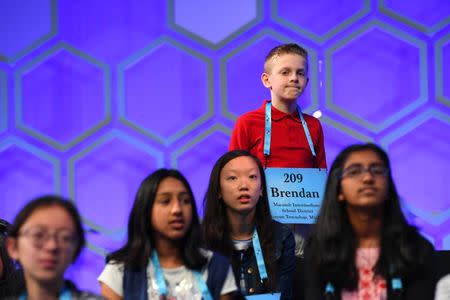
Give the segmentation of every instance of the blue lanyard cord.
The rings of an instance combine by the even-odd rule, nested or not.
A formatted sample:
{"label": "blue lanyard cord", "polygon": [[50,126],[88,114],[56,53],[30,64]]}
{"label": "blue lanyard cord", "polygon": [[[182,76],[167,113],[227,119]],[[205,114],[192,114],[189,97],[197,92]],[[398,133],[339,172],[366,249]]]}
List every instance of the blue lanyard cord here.
{"label": "blue lanyard cord", "polygon": [[314,158],[316,158],[316,155],[312,140],[312,138],[306,122],[303,115],[300,107],[298,105],[297,107],[298,113],[301,119],[302,125],[304,129],[305,134],[308,141],[309,146],[311,151]]}
{"label": "blue lanyard cord", "polygon": [[402,281],[400,277],[396,277],[391,279],[391,286],[393,291],[401,291],[403,287]]}
{"label": "blue lanyard cord", "polygon": [[326,285],[325,290],[325,294],[334,294],[335,290],[333,284],[330,282],[329,281]]}
{"label": "blue lanyard cord", "polygon": [[[71,294],[70,290],[66,287],[65,287],[60,294],[59,297],[60,300],[71,300]],[[19,296],[19,300],[27,300],[28,297],[26,293],[24,292]]]}
{"label": "blue lanyard cord", "polygon": [[158,256],[156,251],[154,250],[151,255],[151,263],[153,264],[155,271],[154,270],[156,279],[159,292],[160,295],[167,295],[167,286],[166,286],[162,270],[160,265]]}
{"label": "blue lanyard cord", "polygon": [[206,284],[200,272],[196,271],[192,271],[199,288],[200,288],[202,295],[202,299],[205,300],[212,300],[212,297]]}
{"label": "blue lanyard cord", "polygon": [[[158,288],[159,294],[162,295],[167,295],[167,287],[164,279],[163,272],[160,265],[158,256],[156,251],[154,250],[151,255],[151,262],[154,267],[154,271]],[[212,300],[212,298],[208,288],[200,272],[194,270],[190,270],[193,274],[195,280],[202,294],[202,300]]]}
{"label": "blue lanyard cord", "polygon": [[[271,127],[272,122],[271,113],[271,106],[272,106],[271,102],[267,102],[265,108],[265,125],[264,148],[264,153],[265,157],[270,155],[271,133]],[[315,160],[316,156],[316,155],[312,140],[311,135],[306,122],[302,113],[301,108],[297,105],[297,110],[307,139],[310,149]]]}
{"label": "blue lanyard cord", "polygon": [[270,155],[271,134],[271,123],[272,125],[271,116],[271,102],[267,102],[265,108],[265,128],[264,147],[264,155],[266,156]]}
{"label": "blue lanyard cord", "polygon": [[394,292],[402,292],[403,286],[402,280],[401,277],[394,275],[395,273],[395,269],[393,265],[391,264],[390,263],[389,270],[390,268],[391,283],[391,287]]}
{"label": "blue lanyard cord", "polygon": [[260,276],[261,282],[268,278],[268,277],[264,261],[264,259],[262,251],[259,240],[259,237],[256,229],[255,229],[253,234],[252,241],[255,255],[257,262],[259,272]]}

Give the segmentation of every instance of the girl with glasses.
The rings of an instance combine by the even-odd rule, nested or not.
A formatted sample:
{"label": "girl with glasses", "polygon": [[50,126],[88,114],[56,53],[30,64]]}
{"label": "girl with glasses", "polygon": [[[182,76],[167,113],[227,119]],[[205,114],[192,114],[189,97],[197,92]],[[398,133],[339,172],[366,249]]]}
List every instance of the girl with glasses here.
{"label": "girl with glasses", "polygon": [[15,296],[10,299],[44,299],[48,300],[59,299],[102,299],[98,296],[78,290],[72,282],[64,280],[64,274],[69,265],[74,262],[80,253],[85,243],[85,239],[80,216],[74,205],[69,201],[57,196],[48,195],[38,198],[28,203],[18,214],[11,225],[6,242],[7,249],[10,256],[20,264],[25,280],[25,287]]}
{"label": "girl with glasses", "polygon": [[381,148],[374,144],[350,145],[338,155],[333,163],[327,180],[324,198],[318,218],[305,249],[305,299],[312,299],[433,299],[433,294],[435,281],[432,274],[433,246],[419,234],[416,228],[408,224],[401,210],[399,198],[391,175],[389,158]]}

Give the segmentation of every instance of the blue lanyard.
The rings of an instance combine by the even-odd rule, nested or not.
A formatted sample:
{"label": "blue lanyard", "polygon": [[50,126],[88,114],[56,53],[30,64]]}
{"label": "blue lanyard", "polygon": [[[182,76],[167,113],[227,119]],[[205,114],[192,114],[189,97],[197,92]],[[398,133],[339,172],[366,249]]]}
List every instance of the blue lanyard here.
{"label": "blue lanyard", "polygon": [[[154,250],[151,255],[151,262],[154,267],[154,271],[156,279],[159,292],[160,295],[167,295],[167,287],[164,279],[162,270],[160,265],[158,256],[156,251]],[[202,300],[213,300],[207,286],[200,272],[194,270],[190,270],[193,274],[196,281],[198,287],[199,287],[202,294]]]}
{"label": "blue lanyard", "polygon": [[[264,149],[264,153],[265,157],[270,155],[271,133],[272,118],[271,117],[271,106],[272,106],[271,102],[267,102],[265,108],[265,126]],[[304,118],[300,107],[298,106],[297,105],[297,109],[307,140],[313,156],[316,157],[316,155],[312,141],[311,135],[306,122]]]}
{"label": "blue lanyard", "polygon": [[167,295],[167,289],[159,261],[156,251],[152,251],[151,257],[151,261],[154,267],[155,271],[155,275],[159,292],[160,295]]}
{"label": "blue lanyard", "polygon": [[259,272],[261,280],[261,282],[266,279],[268,278],[266,269],[265,265],[262,251],[259,240],[259,237],[256,229],[255,229],[253,234],[252,241],[255,255],[257,262]]}
{"label": "blue lanyard", "polygon": [[[71,294],[70,290],[66,287],[66,289],[65,287],[61,293],[60,292],[59,299],[62,300],[70,300],[71,298]],[[19,296],[19,300],[27,300],[28,297],[27,296],[26,291]]]}

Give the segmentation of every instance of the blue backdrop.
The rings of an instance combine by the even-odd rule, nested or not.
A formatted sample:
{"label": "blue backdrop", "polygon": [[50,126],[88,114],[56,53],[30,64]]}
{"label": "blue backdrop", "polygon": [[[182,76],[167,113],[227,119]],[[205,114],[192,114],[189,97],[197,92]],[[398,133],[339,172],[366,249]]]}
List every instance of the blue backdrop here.
{"label": "blue backdrop", "polygon": [[0,217],[11,221],[21,206],[31,198],[44,193],[60,193],[73,199],[80,210],[87,230],[88,246],[69,275],[82,287],[98,290],[96,279],[104,264],[104,254],[122,245],[126,232],[126,223],[135,192],[141,180],[156,168],[164,166],[179,168],[191,182],[200,208],[212,164],[227,148],[231,131],[237,116],[258,106],[270,95],[259,80],[267,50],[280,43],[295,42],[306,47],[310,54],[310,83],[299,103],[307,113],[321,110],[328,164],[347,144],[365,141],[380,143],[392,157],[394,175],[408,218],[440,249],[450,249],[449,153],[450,145],[450,4],[449,0],[371,1],[345,0],[341,1],[241,0],[216,1],[206,0],[110,0],[106,1],[70,0],[29,0],[0,2]]}

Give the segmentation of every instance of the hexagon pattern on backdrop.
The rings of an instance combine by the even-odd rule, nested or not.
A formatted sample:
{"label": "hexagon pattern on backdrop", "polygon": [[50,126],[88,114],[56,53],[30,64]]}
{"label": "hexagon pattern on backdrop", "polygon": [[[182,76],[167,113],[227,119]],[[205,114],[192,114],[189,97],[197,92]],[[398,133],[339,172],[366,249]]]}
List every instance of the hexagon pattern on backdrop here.
{"label": "hexagon pattern on backdrop", "polygon": [[249,28],[250,28],[261,19],[261,1],[242,1],[238,0],[218,1],[198,0],[194,2],[187,0],[170,0],[168,3],[168,14],[169,26],[175,30],[207,46],[215,49],[219,48]]}
{"label": "hexagon pattern on backdrop", "polygon": [[6,128],[8,120],[7,107],[7,90],[6,75],[2,72],[0,70],[0,135]]}
{"label": "hexagon pattern on backdrop", "polygon": [[[103,64],[64,43],[60,43],[45,53],[28,62],[17,70],[15,74],[16,116],[17,127],[25,131],[30,135],[42,140],[58,149],[65,150],[77,143],[85,137],[91,135],[108,121],[110,117],[109,100],[109,69]],[[36,101],[35,95],[39,95],[39,101]],[[73,115],[80,116],[76,118],[70,117]]]}
{"label": "hexagon pattern on backdrop", "polygon": [[0,28],[0,39],[3,43],[0,43],[0,61],[11,63],[15,62],[32,50],[42,45],[57,33],[57,0],[46,0],[42,1],[29,1],[26,6],[19,2],[0,1],[0,18],[2,21]]}
{"label": "hexagon pattern on backdrop", "polygon": [[436,84],[435,82],[436,90],[436,94],[437,100],[441,102],[450,107],[450,84],[444,84],[444,82],[449,82],[450,78],[450,68],[449,70],[450,62],[450,33],[449,33],[435,43],[435,64]]}
{"label": "hexagon pattern on backdrop", "polygon": [[[426,80],[427,76],[425,50],[425,43],[392,29],[392,34],[385,31],[390,28],[378,22],[370,22],[350,36],[346,37],[330,48],[327,54],[326,64],[328,69],[327,78],[327,103],[330,108],[338,113],[371,130],[378,132],[402,118],[427,100],[427,92]],[[386,45],[376,51],[369,51],[381,44]]]}
{"label": "hexagon pattern on backdrop", "polygon": [[281,0],[260,1],[112,0],[106,6],[95,1],[32,1],[25,7],[8,0],[0,3],[0,24],[0,185],[3,194],[1,217],[11,221],[25,201],[45,193],[59,193],[72,199],[81,212],[86,230],[87,248],[67,275],[82,287],[98,291],[96,279],[104,264],[104,255],[122,245],[126,237],[126,224],[137,188],[144,177],[160,166],[179,168],[191,182],[200,216],[209,173],[217,158],[227,149],[234,122],[238,116],[261,105],[271,95],[260,80],[265,54],[278,43],[297,42],[309,51],[309,83],[299,102],[305,112],[321,111],[328,166],[341,149],[351,143],[373,141],[381,144],[390,154],[393,172],[407,217],[440,249],[450,249],[449,161],[450,137],[450,4],[448,0],[411,1],[385,0],[336,1],[296,2]]}

